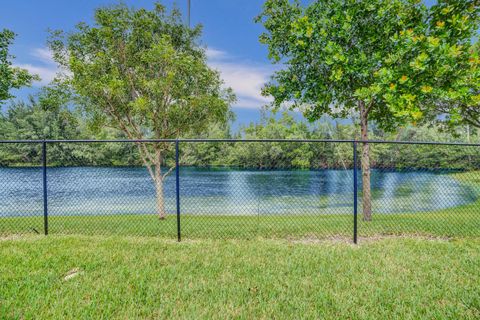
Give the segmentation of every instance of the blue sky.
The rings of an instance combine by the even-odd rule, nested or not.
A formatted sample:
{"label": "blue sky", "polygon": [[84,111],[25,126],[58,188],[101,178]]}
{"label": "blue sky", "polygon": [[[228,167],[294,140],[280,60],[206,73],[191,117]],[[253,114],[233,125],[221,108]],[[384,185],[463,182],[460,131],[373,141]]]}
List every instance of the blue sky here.
{"label": "blue sky", "polygon": [[[209,64],[220,71],[227,85],[233,88],[237,95],[238,101],[233,108],[237,116],[235,127],[242,123],[247,124],[260,118],[260,108],[269,101],[260,95],[260,90],[275,68],[268,60],[266,47],[258,42],[258,37],[262,31],[262,25],[254,23],[254,17],[260,13],[264,0],[192,0],[192,25],[200,23],[204,26],[202,41],[208,48]],[[79,21],[92,22],[94,9],[98,7],[118,3],[114,0],[0,0],[0,28],[9,28],[18,34],[11,52],[16,56],[15,64],[40,75],[44,81],[35,84],[33,88],[23,89],[15,93],[18,98],[23,98],[37,90],[39,86],[47,83],[55,74],[56,68],[45,45],[49,28],[56,29],[71,30]],[[128,5],[136,7],[153,8],[154,0],[123,0]],[[186,14],[187,0],[162,0],[161,2],[170,7],[175,3]],[[434,0],[426,0],[426,4],[432,4]]]}
{"label": "blue sky", "polygon": [[[227,85],[233,88],[239,100],[234,107],[237,118],[236,125],[258,120],[260,115],[259,109],[269,101],[260,95],[260,88],[268,79],[274,68],[268,61],[266,47],[258,43],[258,37],[262,30],[262,26],[253,22],[254,18],[261,10],[263,0],[192,0],[192,25],[200,23],[204,26],[202,41],[208,48],[209,64],[220,71]],[[20,0],[0,0],[0,28],[9,28],[18,34],[11,51],[16,57],[14,63],[40,75],[43,80],[30,89],[23,89],[15,93],[18,98],[23,98],[51,80],[55,73],[56,68],[45,45],[48,28],[68,30],[73,28],[75,24],[81,21],[92,22],[94,9],[98,7],[118,3],[114,0],[87,0],[79,1],[51,0],[34,1]],[[153,8],[153,0],[131,0],[122,2],[135,7]],[[163,0],[162,3],[170,7],[175,3],[185,14],[187,0]]]}

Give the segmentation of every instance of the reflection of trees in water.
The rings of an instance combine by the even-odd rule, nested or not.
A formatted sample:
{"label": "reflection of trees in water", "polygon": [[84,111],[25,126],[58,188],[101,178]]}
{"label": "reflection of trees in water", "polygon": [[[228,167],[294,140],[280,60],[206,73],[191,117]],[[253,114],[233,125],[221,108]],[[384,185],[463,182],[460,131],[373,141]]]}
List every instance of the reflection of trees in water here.
{"label": "reflection of trees in water", "polygon": [[[267,171],[251,170],[241,170],[207,169],[182,167],[180,174],[182,213],[213,214],[252,214],[299,213],[314,214],[337,213],[351,213],[353,202],[353,180],[351,170],[320,170],[316,171],[302,170],[271,170]],[[68,214],[78,212],[84,214],[153,213],[155,193],[149,177],[143,168],[108,168],[90,167],[70,168],[48,168],[49,192],[49,203],[52,214]],[[399,172],[374,170],[371,183],[374,187],[374,213],[385,213],[427,211],[460,205],[477,199],[474,190],[462,185],[448,175],[421,171]],[[9,215],[22,213],[33,214],[42,214],[42,188],[40,168],[0,168],[0,178],[2,182],[0,193],[0,213]],[[165,192],[168,212],[174,212],[175,202],[175,179],[166,179]]]}

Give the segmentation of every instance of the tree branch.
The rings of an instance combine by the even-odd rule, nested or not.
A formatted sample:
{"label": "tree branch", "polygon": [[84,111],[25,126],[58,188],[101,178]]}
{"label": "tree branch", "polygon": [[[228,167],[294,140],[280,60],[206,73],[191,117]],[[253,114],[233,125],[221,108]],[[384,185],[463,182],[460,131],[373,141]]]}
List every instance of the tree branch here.
{"label": "tree branch", "polygon": [[175,166],[172,167],[171,166],[165,174],[163,174],[163,176],[162,178],[164,179],[177,167]]}

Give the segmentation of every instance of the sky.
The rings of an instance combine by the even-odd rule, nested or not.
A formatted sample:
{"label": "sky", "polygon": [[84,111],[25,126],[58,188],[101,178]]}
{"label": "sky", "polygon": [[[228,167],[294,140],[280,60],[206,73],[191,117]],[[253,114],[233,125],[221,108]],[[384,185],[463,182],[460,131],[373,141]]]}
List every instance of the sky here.
{"label": "sky", "polygon": [[[264,0],[191,0],[191,25],[203,24],[202,44],[206,46],[209,63],[212,67],[219,70],[227,86],[232,87],[238,97],[233,109],[237,116],[233,127],[236,128],[241,124],[256,122],[260,119],[260,108],[270,101],[259,92],[277,67],[271,64],[267,58],[267,47],[259,43],[258,38],[263,30],[263,25],[254,23],[254,18],[260,13]],[[7,28],[18,34],[10,53],[16,56],[15,64],[41,76],[42,81],[35,83],[32,88],[25,88],[13,93],[19,98],[25,98],[30,94],[36,92],[40,86],[47,84],[55,75],[56,67],[46,46],[48,29],[72,30],[78,22],[92,23],[95,8],[118,3],[117,0],[0,0],[0,29]],[[154,0],[122,0],[125,4],[138,8],[153,9]],[[183,12],[186,20],[187,0],[160,0],[163,4],[170,8],[175,4]],[[431,5],[434,0],[426,0],[426,5]],[[301,115],[296,114],[297,119],[301,119]]]}
{"label": "sky", "polygon": [[[254,22],[254,17],[261,12],[263,0],[191,0],[191,24],[203,24],[202,45],[206,46],[209,64],[220,71],[225,83],[235,91],[238,100],[232,108],[237,116],[234,126],[258,121],[260,117],[260,110],[269,100],[261,95],[260,91],[263,84],[267,82],[275,67],[267,60],[267,48],[259,43],[258,38],[262,31],[262,26]],[[39,75],[43,79],[31,88],[27,88],[13,92],[19,98],[24,98],[38,90],[40,86],[47,84],[55,75],[56,67],[46,46],[48,29],[72,30],[78,22],[92,23],[94,8],[119,3],[114,0],[45,0],[39,1],[29,0],[0,0],[0,29],[7,28],[18,34],[10,52],[17,57],[13,63]],[[123,0],[127,5],[135,7],[153,8],[154,0]],[[161,2],[169,7],[176,4],[186,16],[187,8],[187,0],[162,0]]]}

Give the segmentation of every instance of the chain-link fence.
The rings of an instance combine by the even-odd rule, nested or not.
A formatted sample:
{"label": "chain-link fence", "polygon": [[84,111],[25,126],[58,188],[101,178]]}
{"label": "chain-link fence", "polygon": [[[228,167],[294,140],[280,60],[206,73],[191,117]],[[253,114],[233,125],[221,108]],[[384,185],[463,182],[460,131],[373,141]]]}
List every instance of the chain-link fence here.
{"label": "chain-link fence", "polygon": [[89,234],[158,236],[170,238],[279,238],[312,239],[339,237],[355,241],[359,238],[381,235],[480,236],[480,147],[472,144],[396,143],[370,141],[367,160],[365,143],[352,141],[297,140],[150,140],[146,141],[12,141],[0,143],[0,235],[32,233],[51,234]]}

